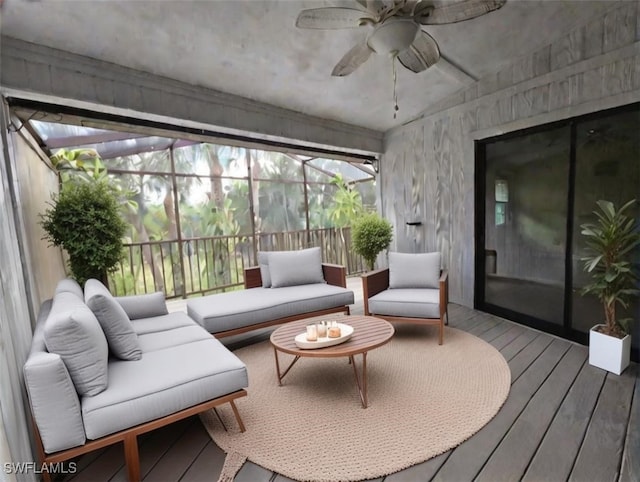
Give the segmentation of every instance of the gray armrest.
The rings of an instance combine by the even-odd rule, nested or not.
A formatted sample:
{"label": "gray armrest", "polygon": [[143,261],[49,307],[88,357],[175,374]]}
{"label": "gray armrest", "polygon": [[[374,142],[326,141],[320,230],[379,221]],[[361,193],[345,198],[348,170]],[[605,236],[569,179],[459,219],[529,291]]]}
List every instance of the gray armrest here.
{"label": "gray armrest", "polygon": [[30,404],[33,417],[40,433],[45,452],[50,453],[84,444],[86,440],[79,399],[71,378],[60,356],[56,354],[42,352],[32,355],[24,365],[24,376]]}
{"label": "gray armrest", "polygon": [[125,311],[131,320],[166,315],[168,312],[163,292],[156,292],[148,294],[127,296],[117,297],[115,298]]}

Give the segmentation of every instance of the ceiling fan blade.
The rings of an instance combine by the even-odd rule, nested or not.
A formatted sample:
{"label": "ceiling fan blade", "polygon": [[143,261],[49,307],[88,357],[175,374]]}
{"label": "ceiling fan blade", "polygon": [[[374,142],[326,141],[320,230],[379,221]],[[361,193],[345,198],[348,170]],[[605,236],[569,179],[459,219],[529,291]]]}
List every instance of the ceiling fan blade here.
{"label": "ceiling fan blade", "polygon": [[361,5],[371,14],[375,17],[376,21],[380,21],[387,17],[388,17],[388,13],[392,11],[395,7],[408,1],[409,0],[356,0],[357,3]]}
{"label": "ceiling fan blade", "polygon": [[362,25],[362,20],[368,18],[367,13],[356,9],[337,7],[325,7],[327,8],[310,9],[301,11],[296,21],[297,28],[318,29],[331,29],[356,28]]}
{"label": "ceiling fan blade", "polygon": [[465,0],[454,3],[444,3],[435,7],[429,2],[420,2],[415,9],[414,18],[416,21],[424,25],[431,24],[449,24],[471,19],[501,8],[506,2],[506,0]]}
{"label": "ceiling fan blade", "polygon": [[435,64],[440,58],[439,48],[436,42],[430,35],[422,30],[416,37],[416,38],[410,47],[397,55],[397,58],[404,67],[416,73],[423,71]]}
{"label": "ceiling fan blade", "polygon": [[340,77],[348,75],[354,71],[368,59],[373,52],[369,47],[365,41],[356,45],[344,55],[344,56],[336,65],[333,70],[331,75]]}

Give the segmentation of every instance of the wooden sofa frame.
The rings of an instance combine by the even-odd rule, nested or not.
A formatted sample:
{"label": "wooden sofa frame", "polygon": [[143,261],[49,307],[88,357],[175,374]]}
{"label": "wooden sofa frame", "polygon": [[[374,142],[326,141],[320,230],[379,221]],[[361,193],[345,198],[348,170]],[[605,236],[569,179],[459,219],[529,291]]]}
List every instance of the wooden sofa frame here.
{"label": "wooden sofa frame", "polygon": [[[439,280],[439,296],[440,318],[422,318],[404,317],[373,314],[373,316],[387,320],[387,321],[439,326],[439,345],[443,345],[444,331],[444,324],[448,325],[448,270],[441,270],[441,274]],[[369,298],[389,288],[389,268],[383,268],[366,273],[361,276],[363,285],[364,313],[366,316],[370,316],[369,305]]]}
{"label": "wooden sofa frame", "polygon": [[[121,442],[124,444],[124,452],[128,478],[129,482],[138,482],[141,478],[137,436],[211,409],[226,403],[230,404],[241,432],[246,431],[234,400],[247,395],[246,389],[242,389],[237,391],[182,410],[178,412],[93,440],[89,440],[83,445],[49,454],[45,453],[44,449],[36,423],[32,420],[37,448],[42,464],[51,464],[63,462],[84,454]],[[51,475],[44,470],[42,474],[44,482],[51,482]]]}
{"label": "wooden sofa frame", "polygon": [[[258,329],[272,326],[315,316],[321,316],[334,313],[343,313],[350,314],[350,307],[347,305],[338,307],[302,313],[272,320],[265,322],[253,324],[248,326],[214,333],[214,337],[220,338],[249,332]],[[324,263],[322,265],[324,278],[327,284],[346,288],[346,268],[340,265]],[[260,269],[258,266],[245,268],[244,273],[244,285],[245,289],[261,287],[262,283]]]}

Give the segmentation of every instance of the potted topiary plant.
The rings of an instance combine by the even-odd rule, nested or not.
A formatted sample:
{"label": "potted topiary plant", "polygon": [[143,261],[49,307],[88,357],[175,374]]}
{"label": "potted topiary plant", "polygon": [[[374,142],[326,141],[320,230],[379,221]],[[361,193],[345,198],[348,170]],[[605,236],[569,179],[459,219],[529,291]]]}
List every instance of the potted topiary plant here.
{"label": "potted topiary plant", "polygon": [[40,215],[40,222],[46,232],[45,238],[53,245],[62,247],[67,253],[69,258],[68,263],[72,276],[82,285],[89,277],[106,281],[106,274],[114,269],[124,253],[122,239],[126,230],[126,223],[122,220],[117,196],[106,180],[94,181],[87,181],[78,177],[63,183],[59,194],[54,197],[50,208]]}
{"label": "potted topiary plant", "polygon": [[629,365],[630,357],[631,338],[629,332],[630,319],[617,319],[616,306],[627,307],[630,300],[639,293],[636,284],[637,277],[630,258],[634,248],[640,244],[640,237],[633,217],[627,216],[627,211],[635,204],[636,200],[631,200],[618,209],[609,201],[601,200],[597,202],[599,210],[594,211],[598,222],[581,224],[582,234],[587,237],[586,243],[588,256],[582,258],[585,270],[591,274],[592,282],[582,289],[582,294],[594,294],[603,305],[605,315],[604,324],[598,324],[590,329],[589,354],[589,363],[619,375]]}
{"label": "potted topiary plant", "polygon": [[393,229],[391,224],[376,213],[363,214],[355,223],[352,229],[352,243],[354,251],[363,257],[369,270],[373,270],[375,261],[379,253],[388,248],[393,238]]}

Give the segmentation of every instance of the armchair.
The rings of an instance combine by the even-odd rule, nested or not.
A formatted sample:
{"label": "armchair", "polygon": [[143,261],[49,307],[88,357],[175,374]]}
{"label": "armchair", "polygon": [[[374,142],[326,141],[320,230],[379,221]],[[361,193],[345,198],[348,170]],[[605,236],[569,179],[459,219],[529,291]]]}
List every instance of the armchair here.
{"label": "armchair", "polygon": [[367,273],[362,276],[363,287],[364,313],[391,321],[418,324],[439,325],[439,345],[443,343],[444,325],[448,323],[448,271],[440,269],[440,253],[423,253],[415,254],[390,252],[389,257],[389,268],[381,269]]}

